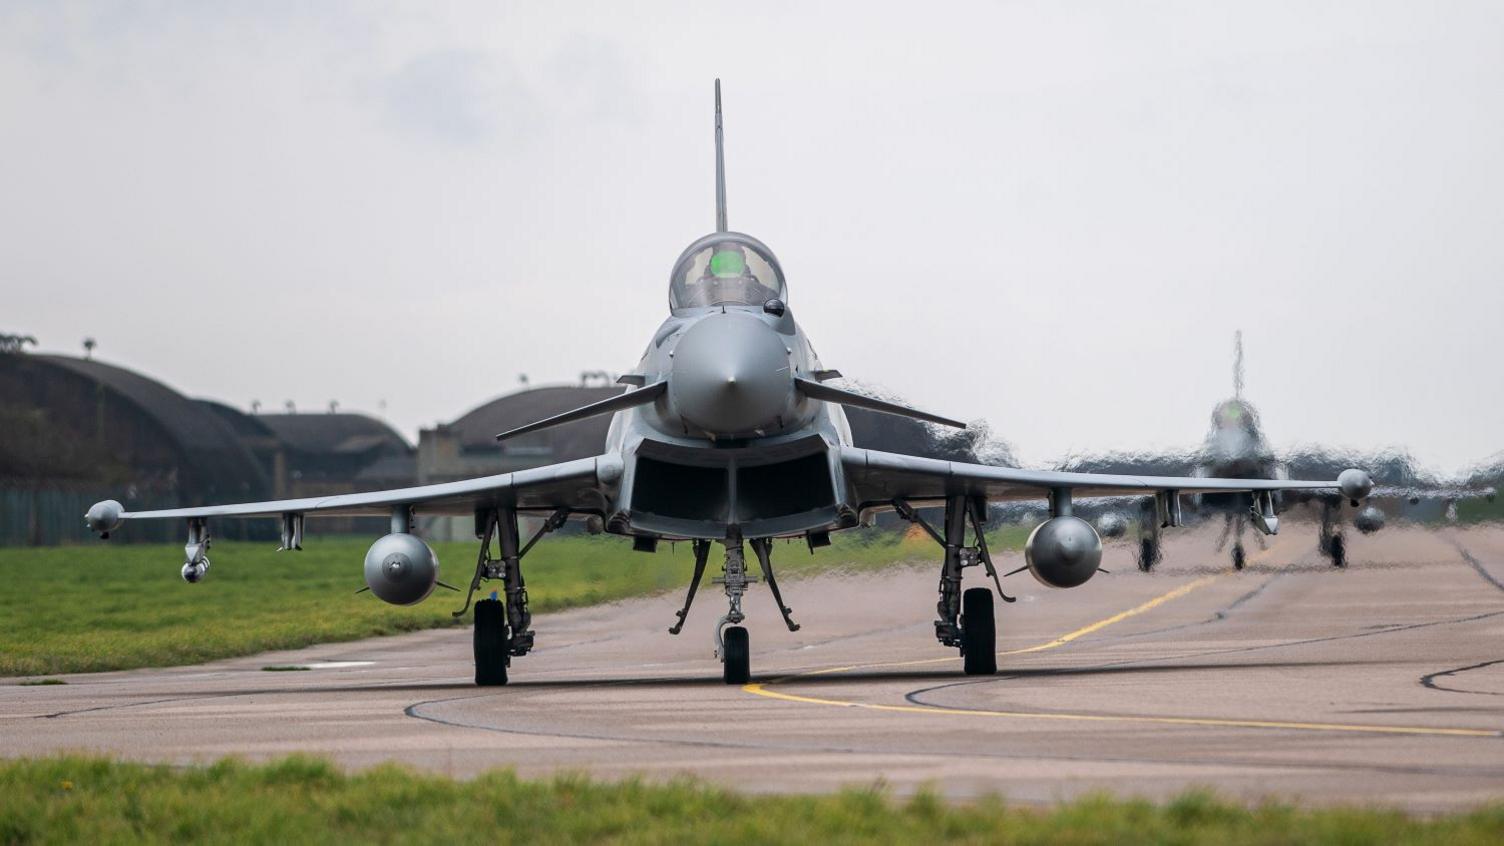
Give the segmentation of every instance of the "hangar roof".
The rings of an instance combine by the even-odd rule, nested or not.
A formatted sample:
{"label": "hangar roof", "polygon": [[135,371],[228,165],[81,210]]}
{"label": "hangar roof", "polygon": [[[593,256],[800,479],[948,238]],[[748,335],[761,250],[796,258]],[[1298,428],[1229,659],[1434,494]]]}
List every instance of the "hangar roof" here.
{"label": "hangar roof", "polygon": [[184,451],[196,474],[217,491],[242,493],[265,491],[269,482],[260,465],[241,441],[233,427],[212,410],[162,383],[135,372],[96,360],[49,354],[27,354],[21,360],[59,370],[97,385],[136,407]]}
{"label": "hangar roof", "polygon": [[[502,446],[493,438],[497,434],[557,414],[620,394],[623,389],[619,386],[601,387],[549,386],[521,390],[486,402],[457,419],[447,427],[459,440],[463,449],[498,451]],[[604,448],[610,415],[601,416],[519,437],[505,445],[508,450],[550,447],[550,460],[559,461],[598,455]]]}
{"label": "hangar roof", "polygon": [[321,454],[358,454],[380,449],[397,453],[407,453],[413,448],[398,432],[385,422],[366,415],[354,413],[281,413],[271,414],[261,413],[251,418],[267,428],[290,447],[303,452]]}

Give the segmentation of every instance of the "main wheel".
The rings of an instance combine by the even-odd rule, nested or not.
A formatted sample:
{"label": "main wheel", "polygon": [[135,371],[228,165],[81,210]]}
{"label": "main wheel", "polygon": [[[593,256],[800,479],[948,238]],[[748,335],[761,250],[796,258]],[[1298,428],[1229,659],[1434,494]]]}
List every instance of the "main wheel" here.
{"label": "main wheel", "polygon": [[1343,535],[1339,534],[1334,534],[1331,538],[1329,545],[1329,553],[1334,567],[1341,568],[1345,568],[1346,564],[1345,549],[1345,540]]}
{"label": "main wheel", "polygon": [[962,598],[962,614],[960,622],[962,631],[962,652],[965,675],[989,675],[997,673],[996,652],[996,631],[992,591],[988,588],[973,588],[965,591]]}
{"label": "main wheel", "polygon": [[485,599],[475,604],[475,620],[473,638],[475,669],[475,684],[482,686],[506,685],[508,677],[505,613],[503,603],[496,599]]}
{"label": "main wheel", "polygon": [[750,681],[750,655],[749,636],[746,628],[739,626],[732,626],[723,631],[723,678],[726,684],[744,685]]}
{"label": "main wheel", "polygon": [[1246,562],[1246,556],[1244,548],[1241,543],[1237,543],[1233,548],[1232,553],[1232,562],[1235,569],[1240,571],[1244,569]]}
{"label": "main wheel", "polygon": [[1150,572],[1158,559],[1158,546],[1153,538],[1145,537],[1140,539],[1140,548],[1138,562],[1139,569],[1144,572]]}

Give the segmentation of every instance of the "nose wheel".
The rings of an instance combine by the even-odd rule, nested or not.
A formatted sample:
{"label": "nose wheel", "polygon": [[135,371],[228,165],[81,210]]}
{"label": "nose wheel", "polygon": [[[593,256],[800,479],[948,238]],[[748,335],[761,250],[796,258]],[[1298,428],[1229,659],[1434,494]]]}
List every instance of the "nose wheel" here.
{"label": "nose wheel", "polygon": [[750,681],[750,647],[748,630],[741,626],[730,626],[725,629],[721,637],[721,655],[723,662],[723,681],[729,685],[744,685]]}
{"label": "nose wheel", "polygon": [[[728,603],[728,612],[718,620],[714,630],[715,654],[723,664],[723,679],[726,684],[743,685],[750,681],[750,643],[748,630],[741,624],[745,619],[742,604],[746,588],[756,580],[749,576],[741,538],[734,533],[724,541],[726,552],[722,576],[713,581],[723,586]],[[695,571],[683,606],[677,613],[677,621],[668,631],[677,635],[682,629],[705,569],[710,550],[710,540],[695,540]],[[790,617],[790,609],[784,605],[773,574],[771,559],[771,542],[767,539],[751,539],[751,543],[789,631],[797,631],[799,627]]]}

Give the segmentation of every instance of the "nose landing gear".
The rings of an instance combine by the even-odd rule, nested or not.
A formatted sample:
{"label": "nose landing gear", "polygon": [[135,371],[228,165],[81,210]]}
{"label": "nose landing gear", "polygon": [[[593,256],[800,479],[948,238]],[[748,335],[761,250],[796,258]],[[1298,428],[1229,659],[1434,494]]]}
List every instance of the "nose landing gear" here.
{"label": "nose landing gear", "polygon": [[723,575],[715,581],[723,584],[729,607],[727,614],[718,620],[715,631],[716,653],[723,664],[723,678],[726,684],[746,684],[750,679],[750,652],[748,631],[740,625],[745,619],[742,609],[742,600],[746,587],[755,580],[747,576],[745,559],[740,539],[727,539]]}
{"label": "nose landing gear", "polygon": [[[733,534],[723,541],[726,548],[723,574],[713,581],[723,586],[728,603],[728,612],[718,619],[714,631],[715,654],[723,664],[723,680],[728,684],[744,685],[750,681],[750,642],[748,630],[740,624],[745,621],[742,603],[746,588],[757,580],[748,574],[742,538]],[[764,577],[789,631],[797,631],[800,627],[791,617],[792,610],[784,604],[774,573],[771,557],[771,538],[755,538],[748,541],[757,557]],[[695,570],[682,607],[676,612],[677,620],[668,633],[677,635],[681,631],[695,597],[708,560],[711,544],[709,540],[694,540],[693,545],[695,557]]]}

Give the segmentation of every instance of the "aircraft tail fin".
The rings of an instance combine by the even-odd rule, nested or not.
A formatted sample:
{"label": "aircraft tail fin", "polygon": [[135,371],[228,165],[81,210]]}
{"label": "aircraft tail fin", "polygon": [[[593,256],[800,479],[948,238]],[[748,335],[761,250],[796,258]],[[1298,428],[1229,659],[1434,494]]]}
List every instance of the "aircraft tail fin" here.
{"label": "aircraft tail fin", "polygon": [[1235,398],[1241,399],[1243,391],[1244,381],[1243,347],[1241,330],[1235,330],[1234,382],[1235,392]]}
{"label": "aircraft tail fin", "polygon": [[965,423],[901,405],[835,388],[816,381],[795,377],[796,388],[808,398],[885,413],[908,417],[924,421],[962,429],[967,428]]}
{"label": "aircraft tail fin", "polygon": [[651,385],[627,392],[498,434],[494,438],[499,441],[573,422],[646,404],[653,402],[667,390],[667,382],[658,382]]}
{"label": "aircraft tail fin", "polygon": [[715,81],[715,116],[714,120],[715,140],[716,192],[716,232],[728,232],[725,179],[724,152],[720,79],[718,77]]}

